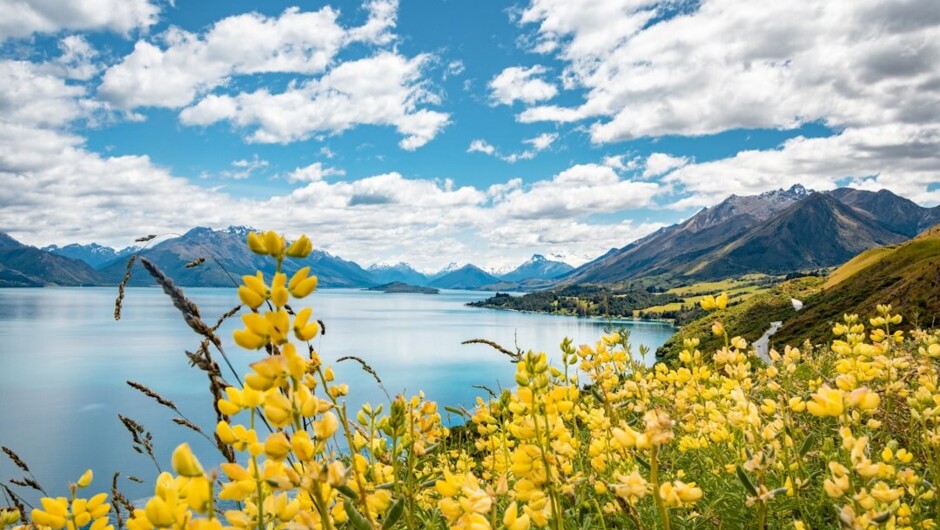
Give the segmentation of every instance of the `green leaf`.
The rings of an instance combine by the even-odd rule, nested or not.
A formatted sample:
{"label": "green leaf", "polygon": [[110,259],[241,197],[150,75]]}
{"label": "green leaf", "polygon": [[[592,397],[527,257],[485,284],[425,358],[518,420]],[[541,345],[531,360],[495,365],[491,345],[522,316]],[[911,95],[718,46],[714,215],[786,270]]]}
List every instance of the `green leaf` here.
{"label": "green leaf", "polygon": [[747,491],[754,497],[758,497],[758,493],[757,490],[747,475],[744,470],[740,465],[736,465],[736,472],[739,479],[742,483]]}
{"label": "green leaf", "polygon": [[390,530],[398,521],[401,517],[403,513],[405,503],[403,498],[399,498],[391,507],[382,526],[382,530]]}
{"label": "green leaf", "polygon": [[460,409],[456,407],[448,406],[444,406],[445,410],[454,414],[465,417],[471,417],[465,411]]}
{"label": "green leaf", "polygon": [[812,446],[814,439],[813,434],[809,434],[805,439],[799,450],[799,456],[805,456]]}
{"label": "green leaf", "polygon": [[374,530],[370,524],[356,509],[351,500],[347,498],[343,501],[345,510],[349,521],[356,530]]}
{"label": "green leaf", "polygon": [[346,497],[353,500],[357,500],[359,495],[347,485],[343,485],[341,486],[337,486],[335,489],[340,493]]}
{"label": "green leaf", "polygon": [[638,464],[639,463],[645,470],[650,470],[651,468],[650,464],[644,459],[637,454],[634,457]]}

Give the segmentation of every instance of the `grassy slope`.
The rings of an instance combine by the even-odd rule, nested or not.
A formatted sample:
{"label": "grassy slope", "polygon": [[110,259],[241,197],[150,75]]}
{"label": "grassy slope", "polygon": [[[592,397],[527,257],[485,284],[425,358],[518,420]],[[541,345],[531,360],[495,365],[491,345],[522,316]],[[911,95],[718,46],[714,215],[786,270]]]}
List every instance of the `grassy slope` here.
{"label": "grassy slope", "polygon": [[[757,340],[768,328],[771,321],[784,321],[796,315],[796,311],[792,308],[791,298],[803,299],[821,288],[823,280],[817,277],[802,277],[773,286],[763,293],[749,297],[738,303],[731,303],[721,316],[726,328],[734,335],[740,335],[750,342]],[[686,325],[663,345],[657,353],[661,360],[671,360],[681,349],[685,338],[697,337],[701,340],[700,351],[713,351],[723,345],[722,341],[711,334],[711,326],[715,318],[715,315],[707,315]]]}
{"label": "grassy slope", "polygon": [[849,261],[845,266],[858,268],[857,272],[806,300],[806,308],[791,320],[787,321],[772,341],[779,344],[790,343],[798,338],[817,342],[829,339],[831,324],[841,321],[842,313],[848,308],[861,315],[873,315],[877,304],[888,303],[901,310],[907,325],[935,326],[940,320],[940,229],[935,229],[882,255],[880,259],[874,260],[866,266],[858,266]]}
{"label": "grassy slope", "polygon": [[[778,347],[807,339],[817,343],[831,338],[831,328],[848,308],[862,315],[873,314],[878,303],[888,303],[903,309],[906,325],[936,326],[940,322],[940,225],[906,243],[865,251],[838,268],[824,281],[817,278],[801,278],[786,282],[729,307],[722,318],[730,335],[741,335],[751,343],[760,337],[772,321],[782,320],[785,324],[772,339],[771,344]],[[687,324],[657,352],[663,360],[668,360],[678,353],[685,338],[696,337],[702,340],[701,351],[710,351],[721,345],[709,332],[715,316],[709,315]],[[801,299],[805,305],[803,311],[795,312],[789,298]]]}

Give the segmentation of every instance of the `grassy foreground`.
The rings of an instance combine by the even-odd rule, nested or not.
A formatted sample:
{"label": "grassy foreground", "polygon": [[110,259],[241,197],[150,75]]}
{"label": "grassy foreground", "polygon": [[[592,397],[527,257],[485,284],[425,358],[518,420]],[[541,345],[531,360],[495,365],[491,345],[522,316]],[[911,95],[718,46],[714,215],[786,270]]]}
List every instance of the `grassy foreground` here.
{"label": "grassy foreground", "polygon": [[[93,477],[87,472],[63,496],[42,498],[42,506],[28,511],[8,489],[9,508],[0,511],[0,527],[108,530],[114,524],[134,530],[162,528],[222,529],[508,529],[851,528],[936,528],[940,501],[936,489],[940,473],[940,334],[932,330],[895,331],[902,319],[890,306],[879,306],[870,319],[847,314],[832,330],[833,341],[772,352],[770,366],[757,361],[744,338],[727,336],[722,323],[728,297],[704,297],[701,308],[713,312],[715,324],[706,332],[718,340],[717,348],[701,351],[699,339],[686,339],[674,365],[645,366],[635,358],[626,334],[613,333],[588,346],[561,342],[561,365],[550,366],[543,352],[517,355],[516,389],[478,401],[465,427],[451,431],[443,426],[437,405],[420,395],[351,411],[344,405],[351,388],[338,381],[310,342],[321,328],[299,301],[314,292],[316,279],[306,267],[292,276],[245,276],[239,289],[244,327],[233,334],[239,347],[260,352],[251,372],[227,387],[213,355],[226,356],[215,329],[202,321],[196,308],[153,265],[143,262],[204,341],[190,360],[207,374],[218,419],[213,438],[226,461],[219,470],[203,468],[185,443],[172,452],[172,470],[153,479],[154,496],[141,506],[130,505],[117,490],[88,496]],[[248,236],[248,247],[278,263],[311,252],[306,236],[287,246],[283,238],[272,232]]]}

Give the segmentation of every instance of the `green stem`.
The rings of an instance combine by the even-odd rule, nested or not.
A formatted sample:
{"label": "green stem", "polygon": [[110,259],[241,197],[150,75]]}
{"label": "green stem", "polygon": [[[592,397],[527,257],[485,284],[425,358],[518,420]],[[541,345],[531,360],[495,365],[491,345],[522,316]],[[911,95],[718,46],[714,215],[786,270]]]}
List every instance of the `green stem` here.
{"label": "green stem", "polygon": [[663,524],[664,530],[670,530],[671,527],[668,512],[660,495],[660,482],[658,460],[658,446],[652,446],[650,463],[651,471],[651,481],[653,488],[653,495],[655,504]]}

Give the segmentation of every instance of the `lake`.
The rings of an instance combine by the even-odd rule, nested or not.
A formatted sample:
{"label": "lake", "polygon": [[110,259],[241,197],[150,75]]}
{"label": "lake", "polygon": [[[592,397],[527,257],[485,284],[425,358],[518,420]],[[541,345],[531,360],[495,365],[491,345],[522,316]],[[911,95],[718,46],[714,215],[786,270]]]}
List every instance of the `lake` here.
{"label": "lake", "polygon": [[[20,454],[50,494],[61,496],[87,467],[95,471],[94,490],[109,490],[113,472],[137,476],[152,484],[156,471],[154,464],[132,450],[130,436],[116,416],[120,413],[138,421],[152,432],[158,461],[166,468],[174,446],[187,440],[206,465],[219,461],[210,443],[171,421],[174,414],[127,386],[125,380],[136,380],[175,402],[188,418],[211,433],[215,422],[205,374],[189,366],[184,351],[197,349],[199,341],[164,294],[157,288],[128,288],[121,322],[112,319],[116,288],[49,288],[41,289],[0,289],[0,442]],[[443,405],[472,407],[476,396],[485,393],[472,385],[485,385],[495,390],[514,386],[514,367],[507,357],[486,345],[460,345],[465,339],[486,338],[508,347],[545,351],[557,360],[561,340],[567,336],[579,344],[596,342],[608,321],[466,307],[467,302],[483,299],[493,293],[444,290],[440,295],[390,294],[350,289],[323,289],[306,299],[314,309],[314,316],[324,321],[327,333],[314,341],[326,364],[333,364],[339,381],[350,383],[349,409],[354,412],[365,400],[375,404],[388,401],[382,389],[354,363],[333,363],[345,354],[361,357],[376,370],[389,394],[425,392],[427,397]],[[239,302],[234,289],[188,288],[185,294],[200,306],[205,321],[210,324]],[[663,322],[623,322],[631,332],[632,343],[648,345],[653,351],[671,336],[675,328]],[[239,349],[231,342],[231,332],[242,324],[233,317],[221,329],[227,352],[241,375],[262,354]],[[120,487],[129,497],[138,498],[151,494],[150,488],[123,480]],[[0,455],[0,481],[22,475],[5,456]],[[233,381],[223,364],[224,376]],[[25,491],[27,500],[38,498]]]}

